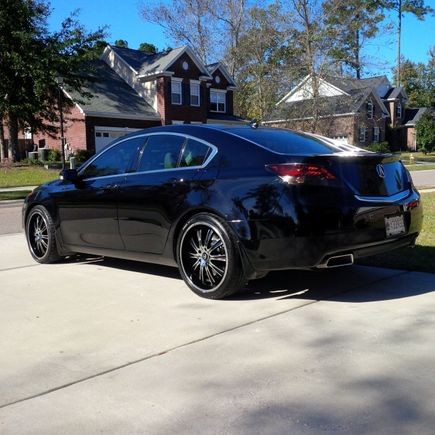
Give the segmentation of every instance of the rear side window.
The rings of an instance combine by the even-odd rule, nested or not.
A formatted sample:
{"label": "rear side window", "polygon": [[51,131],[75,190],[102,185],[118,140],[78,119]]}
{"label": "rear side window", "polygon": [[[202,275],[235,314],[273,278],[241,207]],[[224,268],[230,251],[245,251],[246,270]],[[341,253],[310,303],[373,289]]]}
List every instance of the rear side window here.
{"label": "rear side window", "polygon": [[185,139],[185,138],[181,136],[160,134],[162,135],[155,135],[149,136],[144,148],[137,171],[150,171],[176,168]]}
{"label": "rear side window", "polygon": [[192,139],[188,139],[180,160],[180,167],[186,167],[199,166],[203,165],[211,151],[210,147],[202,143]]}
{"label": "rear side window", "polygon": [[144,137],[136,137],[122,142],[110,148],[97,157],[79,173],[85,178],[89,178],[113,175],[126,173],[135,159],[138,151],[144,141]]}
{"label": "rear side window", "polygon": [[282,154],[300,155],[311,154],[330,154],[338,151],[335,147],[329,146],[317,138],[311,137],[302,133],[297,133],[285,130],[272,128],[253,128],[247,127],[245,128],[235,128],[228,131],[258,144],[271,151]]}

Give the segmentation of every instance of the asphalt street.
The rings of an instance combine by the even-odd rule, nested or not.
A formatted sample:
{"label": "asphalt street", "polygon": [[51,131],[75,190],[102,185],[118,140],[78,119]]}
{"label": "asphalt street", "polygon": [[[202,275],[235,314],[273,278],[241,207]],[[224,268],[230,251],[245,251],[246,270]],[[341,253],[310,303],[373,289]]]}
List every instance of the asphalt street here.
{"label": "asphalt street", "polygon": [[435,349],[433,335],[435,328],[435,275],[377,268],[359,267],[311,272],[274,273],[250,284],[241,294],[225,301],[209,301],[197,297],[185,286],[176,269],[139,263],[96,258],[80,258],[53,265],[36,265],[28,253],[23,234],[0,235],[0,430],[1,434],[215,434],[432,434],[435,426]]}

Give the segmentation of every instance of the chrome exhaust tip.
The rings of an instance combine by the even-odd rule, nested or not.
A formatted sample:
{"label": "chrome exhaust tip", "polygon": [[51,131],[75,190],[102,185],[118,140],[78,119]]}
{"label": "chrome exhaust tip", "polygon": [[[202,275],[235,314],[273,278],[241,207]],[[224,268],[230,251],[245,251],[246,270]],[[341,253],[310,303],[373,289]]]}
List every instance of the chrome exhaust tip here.
{"label": "chrome exhaust tip", "polygon": [[346,254],[328,257],[326,260],[317,266],[319,268],[333,268],[338,267],[349,266],[354,264],[354,258],[353,254],[349,253],[351,254]]}

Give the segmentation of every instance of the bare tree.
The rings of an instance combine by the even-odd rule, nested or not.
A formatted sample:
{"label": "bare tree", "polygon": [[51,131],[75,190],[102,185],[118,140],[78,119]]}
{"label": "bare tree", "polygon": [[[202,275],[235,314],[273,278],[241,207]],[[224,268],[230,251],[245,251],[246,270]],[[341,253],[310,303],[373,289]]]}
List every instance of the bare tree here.
{"label": "bare tree", "polygon": [[185,44],[189,44],[195,51],[201,61],[207,64],[210,59],[214,58],[216,51],[216,41],[217,35],[213,30],[216,26],[216,17],[210,12],[212,7],[212,0],[172,0],[170,3],[161,1],[153,2],[143,2],[140,7],[140,13],[144,20],[158,25],[164,29],[166,35],[176,43]]}
{"label": "bare tree", "polygon": [[238,51],[248,15],[248,10],[249,0],[223,0],[217,4],[213,3],[210,12],[218,21],[222,25],[222,30],[220,33],[223,37],[221,41],[222,49],[226,63],[231,74],[237,79],[240,66],[240,61]]}

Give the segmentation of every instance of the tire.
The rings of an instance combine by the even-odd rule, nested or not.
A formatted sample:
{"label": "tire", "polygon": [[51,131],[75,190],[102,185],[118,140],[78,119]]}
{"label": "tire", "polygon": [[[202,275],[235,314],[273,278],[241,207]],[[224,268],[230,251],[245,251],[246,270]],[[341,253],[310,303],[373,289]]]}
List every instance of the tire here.
{"label": "tire", "polygon": [[29,249],[32,256],[38,263],[54,263],[62,258],[59,254],[57,248],[55,234],[55,227],[52,219],[49,213],[45,207],[38,205],[31,210],[27,218],[25,227],[26,237]]}
{"label": "tire", "polygon": [[244,285],[246,281],[237,244],[237,239],[226,222],[218,217],[207,213],[201,213],[192,217],[183,227],[178,238],[176,253],[178,266],[183,279],[190,289],[201,297],[212,299],[222,299],[235,293]]}

